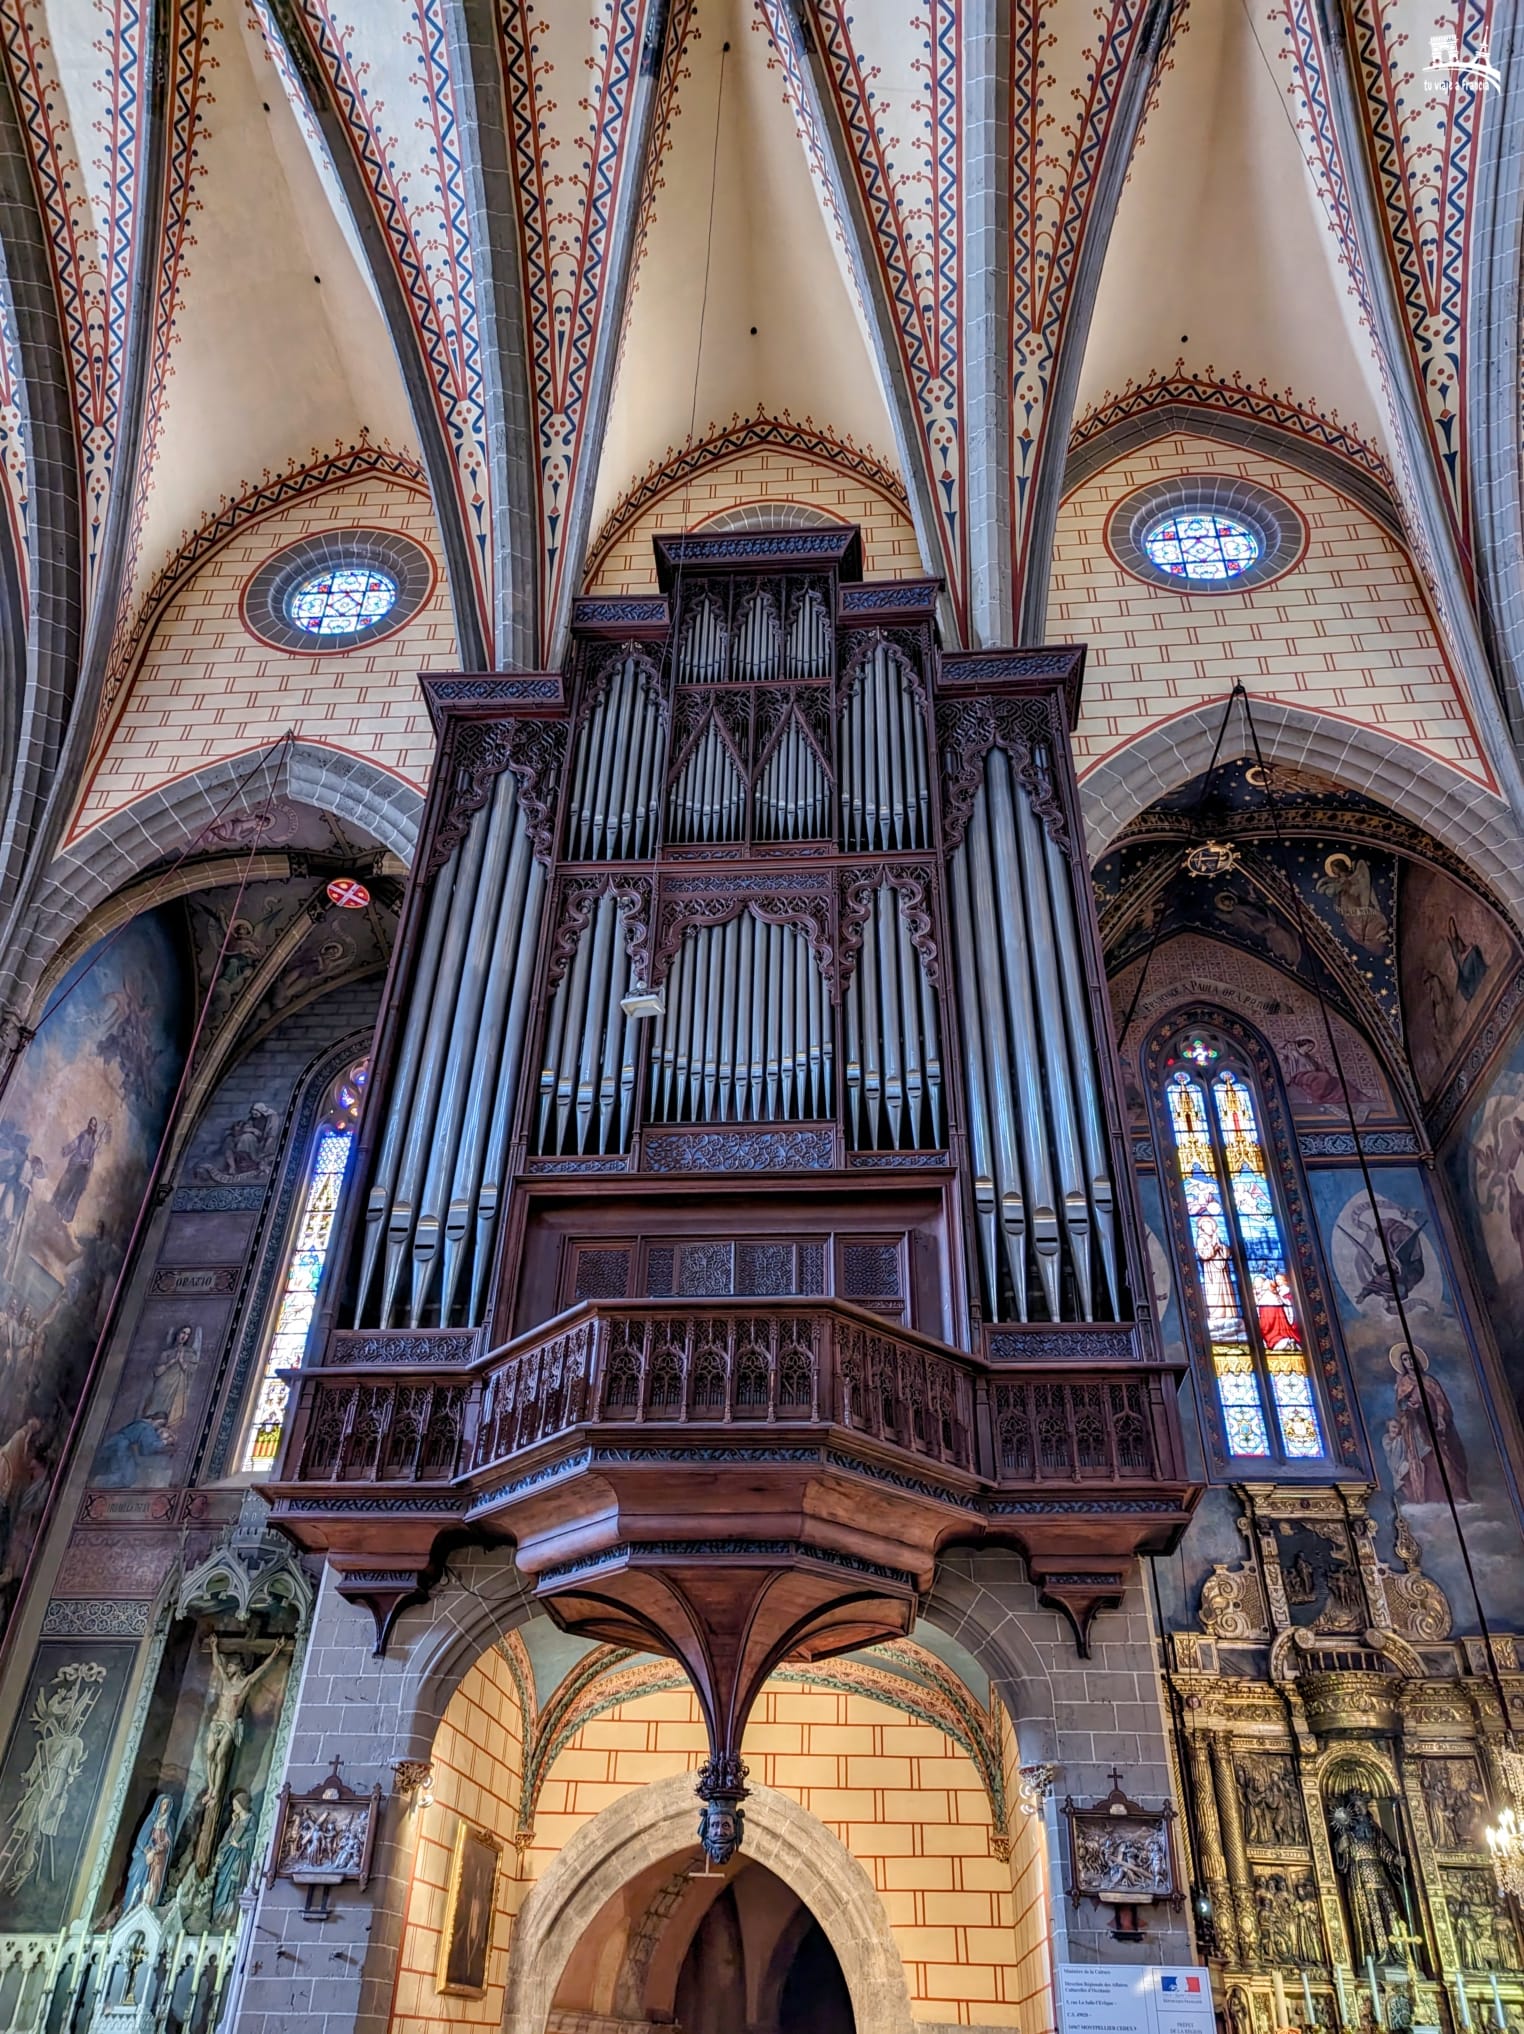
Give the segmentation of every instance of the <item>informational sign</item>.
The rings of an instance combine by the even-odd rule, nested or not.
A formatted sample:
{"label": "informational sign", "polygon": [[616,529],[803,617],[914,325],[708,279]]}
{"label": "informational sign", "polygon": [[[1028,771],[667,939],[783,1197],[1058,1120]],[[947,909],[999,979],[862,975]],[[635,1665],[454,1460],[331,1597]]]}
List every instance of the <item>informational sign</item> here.
{"label": "informational sign", "polygon": [[1065,1964],[1058,1967],[1060,2021],[1062,2034],[1216,2034],[1210,1975],[1204,1968]]}

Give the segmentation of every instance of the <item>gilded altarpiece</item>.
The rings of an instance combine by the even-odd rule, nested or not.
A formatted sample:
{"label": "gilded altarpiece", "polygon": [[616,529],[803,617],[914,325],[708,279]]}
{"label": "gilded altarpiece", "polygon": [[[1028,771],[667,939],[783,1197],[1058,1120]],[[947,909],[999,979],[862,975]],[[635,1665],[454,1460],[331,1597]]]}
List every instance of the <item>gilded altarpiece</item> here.
{"label": "gilded altarpiece", "polygon": [[[1195,1628],[1170,1635],[1169,1676],[1180,1739],[1201,1948],[1218,1970],[1230,2034],[1258,2034],[1313,2018],[1326,2029],[1372,2026],[1371,1979],[1380,1993],[1380,2024],[1390,2028],[1494,2028],[1497,1999],[1514,2026],[1524,2014],[1524,1974],[1516,1915],[1498,1900],[1482,1832],[1501,1794],[1494,1757],[1502,1719],[1481,1639],[1457,1634],[1447,1596],[1424,1572],[1422,1550],[1399,1510],[1391,1563],[1379,1553],[1368,1483],[1317,1488],[1237,1484],[1242,1559],[1216,1562],[1200,1588]],[[1512,1637],[1492,1640],[1510,1701],[1523,1687]]]}

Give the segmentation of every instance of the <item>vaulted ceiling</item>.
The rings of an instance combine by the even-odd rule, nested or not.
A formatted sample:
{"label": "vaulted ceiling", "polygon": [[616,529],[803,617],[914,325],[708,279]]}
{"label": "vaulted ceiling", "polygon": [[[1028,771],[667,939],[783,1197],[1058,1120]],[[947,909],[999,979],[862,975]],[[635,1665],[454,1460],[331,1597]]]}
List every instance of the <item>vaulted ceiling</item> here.
{"label": "vaulted ceiling", "polygon": [[[1515,745],[1524,725],[1524,560],[1519,408],[1524,22],[1500,1],[1325,0],[343,0],[0,0],[0,918],[3,949],[49,861],[184,540],[235,499],[337,456],[427,477],[463,662],[534,667],[557,658],[593,534],[642,476],[743,419],[789,420],[887,467],[908,500],[924,569],[944,577],[943,636],[967,643],[1043,638],[1058,505],[1081,453],[1093,463],[1146,412],[1169,409],[1318,460],[1381,513],[1413,558],[1496,779],[1524,811]],[[1433,38],[1449,35],[1461,68],[1435,68]]]}

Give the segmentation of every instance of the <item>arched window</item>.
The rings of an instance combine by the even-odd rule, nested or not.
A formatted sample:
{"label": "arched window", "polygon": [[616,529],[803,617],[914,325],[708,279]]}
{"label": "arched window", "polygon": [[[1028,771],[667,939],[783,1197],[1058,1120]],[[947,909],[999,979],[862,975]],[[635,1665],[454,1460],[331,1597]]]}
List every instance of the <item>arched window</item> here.
{"label": "arched window", "polygon": [[1282,1217],[1262,1135],[1262,1114],[1249,1068],[1217,1039],[1192,1031],[1162,1054],[1163,1112],[1184,1202],[1185,1220],[1228,1453],[1235,1458],[1312,1463],[1328,1453],[1303,1327],[1304,1310],[1292,1273]]}
{"label": "arched window", "polygon": [[300,1365],[329,1245],[368,1071],[368,1060],[360,1060],[334,1083],[316,1123],[307,1175],[264,1356],[240,1465],[243,1472],[268,1472],[278,1452],[289,1393],[280,1372]]}

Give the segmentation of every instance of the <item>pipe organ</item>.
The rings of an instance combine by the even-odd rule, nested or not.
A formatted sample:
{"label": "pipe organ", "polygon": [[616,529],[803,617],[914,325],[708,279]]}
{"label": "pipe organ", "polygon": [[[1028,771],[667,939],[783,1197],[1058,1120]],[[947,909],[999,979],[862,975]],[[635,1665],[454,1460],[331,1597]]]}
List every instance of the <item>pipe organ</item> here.
{"label": "pipe organ", "polygon": [[385,1119],[368,1139],[362,1232],[346,1291],[329,1296],[329,1314],[347,1328],[426,1330],[523,1324],[532,1308],[513,1294],[517,1262],[536,1245],[530,1201],[554,1180],[813,1177],[816,1187],[870,1171],[880,1192],[917,1183],[939,1203],[906,1316],[973,1345],[1038,1324],[1128,1322],[1135,1312],[1118,1135],[1065,724],[1082,660],[1079,651],[939,653],[928,583],[855,586],[851,537],[784,532],[754,540],[676,539],[661,546],[662,600],[582,604],[566,676],[429,683],[446,742],[387,1068]]}
{"label": "pipe organ", "polygon": [[[1119,1599],[1131,1553],[1170,1546],[1190,1513],[1172,1384],[1147,1303],[1068,740],[1084,658],[1081,650],[943,652],[935,638],[935,582],[861,583],[856,532],[811,529],[658,540],[659,596],[577,602],[566,671],[425,679],[441,745],[336,1248],[274,1493],[288,1529],[331,1554],[345,1592],[375,1608],[380,1632],[429,1577],[441,1535],[510,1539],[520,1568],[569,1629],[682,1657],[702,1694],[714,1744],[705,1802],[738,1800],[737,1746],[752,1694],[781,1657],[828,1653],[906,1628],[947,1539],[999,1536],[1021,1547],[1035,1583],[1085,1637],[1096,1606]],[[407,1501],[353,1500],[354,1482],[409,1483]],[[740,1515],[715,1464],[734,1459],[748,1479]]]}

